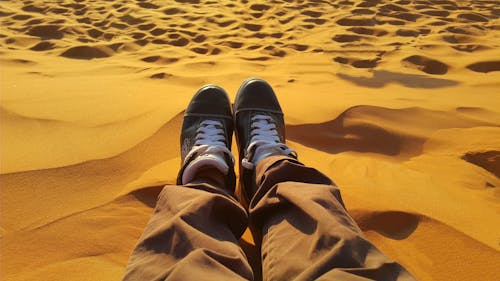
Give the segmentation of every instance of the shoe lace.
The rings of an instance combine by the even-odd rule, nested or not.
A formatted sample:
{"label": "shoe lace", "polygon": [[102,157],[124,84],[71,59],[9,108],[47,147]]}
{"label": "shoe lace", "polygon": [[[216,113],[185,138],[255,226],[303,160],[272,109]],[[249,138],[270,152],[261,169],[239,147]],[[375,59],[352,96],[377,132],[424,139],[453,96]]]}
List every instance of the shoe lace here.
{"label": "shoe lace", "polygon": [[[251,121],[250,144],[247,149],[242,164],[243,168],[252,169],[256,166],[253,161],[262,159],[266,156],[274,154],[285,155],[291,155],[296,157],[296,152],[281,142],[276,126],[270,116],[262,114],[257,114],[252,117]],[[253,159],[255,155],[259,155],[261,159]]]}
{"label": "shoe lace", "polygon": [[228,155],[234,165],[234,158],[232,154],[228,148],[227,149],[225,134],[223,125],[221,121],[213,120],[203,120],[197,130],[194,145],[185,158],[187,161],[195,156],[205,154],[224,154]]}

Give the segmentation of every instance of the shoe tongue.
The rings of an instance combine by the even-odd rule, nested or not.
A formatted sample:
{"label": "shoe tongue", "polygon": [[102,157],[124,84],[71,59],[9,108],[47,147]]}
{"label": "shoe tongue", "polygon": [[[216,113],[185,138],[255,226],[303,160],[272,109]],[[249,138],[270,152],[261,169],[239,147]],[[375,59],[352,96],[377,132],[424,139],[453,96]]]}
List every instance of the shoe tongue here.
{"label": "shoe tongue", "polygon": [[192,181],[195,177],[197,172],[202,168],[209,166],[218,170],[225,175],[227,175],[229,171],[229,167],[224,158],[223,155],[218,153],[219,154],[204,154],[197,156],[194,160],[189,163],[183,172],[182,179],[182,184],[186,184]]}

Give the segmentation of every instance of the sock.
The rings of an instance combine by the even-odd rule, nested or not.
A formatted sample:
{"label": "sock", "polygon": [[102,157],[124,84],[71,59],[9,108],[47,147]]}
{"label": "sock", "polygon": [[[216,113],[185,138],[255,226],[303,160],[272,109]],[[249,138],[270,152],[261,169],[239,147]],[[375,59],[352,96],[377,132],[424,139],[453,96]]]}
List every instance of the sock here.
{"label": "sock", "polygon": [[218,170],[223,174],[227,175],[229,171],[229,167],[226,162],[222,154],[202,154],[197,157],[192,161],[188,164],[183,173],[182,178],[182,184],[186,184],[192,181],[195,177],[198,171],[203,168],[209,166]]}

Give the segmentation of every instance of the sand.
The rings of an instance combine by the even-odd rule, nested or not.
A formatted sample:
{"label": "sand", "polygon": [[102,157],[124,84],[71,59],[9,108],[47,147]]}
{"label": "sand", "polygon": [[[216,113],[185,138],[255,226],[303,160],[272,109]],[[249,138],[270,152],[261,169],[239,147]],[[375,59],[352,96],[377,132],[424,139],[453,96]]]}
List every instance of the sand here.
{"label": "sand", "polygon": [[179,132],[183,111],[193,93],[206,82],[222,85],[234,101],[235,92],[244,78],[256,76],[266,79],[274,87],[285,111],[289,145],[298,151],[301,160],[330,176],[341,188],[347,207],[368,238],[389,256],[401,262],[421,280],[496,280],[500,274],[500,12],[497,1],[400,0],[306,1],[207,1],[203,0],[143,1],[1,1],[0,5],[1,145],[1,280],[120,280],[130,253],[149,218],[162,185],[174,182],[179,165]]}

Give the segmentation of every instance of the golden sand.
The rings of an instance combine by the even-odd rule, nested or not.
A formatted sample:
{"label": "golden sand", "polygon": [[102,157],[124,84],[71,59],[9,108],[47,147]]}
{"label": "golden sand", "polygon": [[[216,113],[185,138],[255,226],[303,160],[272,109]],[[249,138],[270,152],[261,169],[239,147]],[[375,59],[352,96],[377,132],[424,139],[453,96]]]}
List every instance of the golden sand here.
{"label": "golden sand", "polygon": [[100,0],[57,1],[1,1],[0,5],[1,87],[1,280],[120,280],[131,251],[150,216],[162,184],[174,183],[180,160],[178,140],[183,111],[193,93],[206,82],[222,85],[233,100],[240,83],[247,77],[257,76],[266,79],[275,89],[286,115],[289,145],[298,151],[301,160],[327,174],[340,186],[348,209],[370,240],[422,280],[497,280],[500,275],[500,40],[500,12],[497,1],[397,0],[315,1],[311,0],[237,1],[179,0],[108,1]]}

